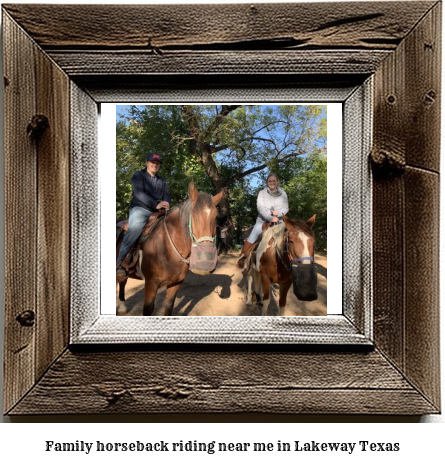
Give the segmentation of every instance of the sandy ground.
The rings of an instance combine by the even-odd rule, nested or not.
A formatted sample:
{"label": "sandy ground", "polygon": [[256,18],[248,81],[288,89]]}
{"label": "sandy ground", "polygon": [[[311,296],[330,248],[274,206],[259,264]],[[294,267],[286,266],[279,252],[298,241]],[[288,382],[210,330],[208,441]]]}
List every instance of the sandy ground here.
{"label": "sandy ground", "polygon": [[[235,261],[239,256],[239,252],[229,252],[228,254],[219,256],[217,269],[211,276],[200,276],[189,272],[177,295],[173,316],[180,316],[255,316],[262,314],[255,303],[249,307],[246,303],[246,293],[247,283],[241,272],[235,265]],[[286,316],[322,316],[327,314],[327,254],[315,254],[318,274],[318,300],[311,302],[303,302],[298,300],[293,293],[292,286],[289,291],[285,313]],[[137,280],[129,279],[126,288],[126,302],[119,302],[116,294],[117,316],[138,316],[142,315],[144,295],[144,282]],[[274,296],[269,307],[269,315],[277,315],[278,289],[274,289]],[[166,292],[160,290],[155,304],[157,309],[161,305]]]}

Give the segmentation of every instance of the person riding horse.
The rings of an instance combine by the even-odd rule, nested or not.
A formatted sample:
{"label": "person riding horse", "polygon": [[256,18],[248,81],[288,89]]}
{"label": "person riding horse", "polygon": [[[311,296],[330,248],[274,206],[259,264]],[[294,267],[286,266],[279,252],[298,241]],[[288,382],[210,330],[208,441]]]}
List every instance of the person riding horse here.
{"label": "person riding horse", "polygon": [[261,234],[264,222],[267,222],[276,224],[280,222],[289,209],[288,202],[288,198],[286,193],[280,186],[279,178],[275,173],[270,173],[266,181],[266,187],[259,192],[257,199],[258,216],[255,224],[249,236],[244,242],[241,253],[241,257],[237,260],[236,265],[243,270],[245,260],[249,254],[255,242]]}
{"label": "person riding horse", "polygon": [[171,198],[168,190],[167,183],[162,177],[157,174],[162,164],[162,160],[160,155],[153,153],[149,153],[146,158],[146,168],[134,173],[131,179],[132,189],[132,199],[130,204],[129,223],[128,230],[125,235],[120,250],[116,265],[116,276],[118,280],[126,279],[127,275],[126,269],[122,266],[122,262],[133,245],[139,237],[149,217],[157,210],[163,209],[168,210],[170,209]]}

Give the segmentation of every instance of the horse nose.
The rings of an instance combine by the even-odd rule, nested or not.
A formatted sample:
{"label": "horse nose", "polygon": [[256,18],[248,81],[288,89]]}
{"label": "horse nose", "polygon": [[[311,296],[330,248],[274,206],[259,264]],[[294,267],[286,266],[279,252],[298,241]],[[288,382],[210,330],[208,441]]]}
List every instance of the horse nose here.
{"label": "horse nose", "polygon": [[201,239],[198,243],[193,244],[191,249],[190,264],[190,270],[197,274],[209,274],[216,269],[217,261],[217,251],[216,246],[212,238],[206,237]]}
{"label": "horse nose", "polygon": [[299,300],[304,301],[312,301],[318,299],[317,286],[317,271],[313,263],[307,264],[300,264],[302,263],[292,265],[292,277],[294,293]]}

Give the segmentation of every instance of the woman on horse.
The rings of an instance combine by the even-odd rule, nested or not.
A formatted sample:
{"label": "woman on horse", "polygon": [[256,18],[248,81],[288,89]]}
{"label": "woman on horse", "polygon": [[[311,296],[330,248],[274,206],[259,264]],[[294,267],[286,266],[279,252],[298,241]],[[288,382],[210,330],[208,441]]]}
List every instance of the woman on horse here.
{"label": "woman on horse", "polygon": [[244,262],[255,242],[260,235],[265,222],[275,224],[279,223],[282,217],[289,211],[287,193],[280,187],[280,183],[277,175],[271,172],[266,181],[266,187],[259,192],[257,199],[258,216],[255,224],[249,236],[244,242],[240,257],[235,264],[242,269],[244,266]]}
{"label": "woman on horse", "polygon": [[157,174],[161,166],[162,162],[160,155],[153,153],[149,153],[146,158],[146,168],[134,173],[131,179],[132,189],[132,198],[130,206],[129,221],[128,230],[125,235],[120,250],[116,265],[116,276],[118,280],[123,280],[127,278],[127,273],[122,263],[126,256],[132,246],[140,236],[148,218],[157,210],[165,209],[169,211],[171,199],[166,182],[162,177]]}

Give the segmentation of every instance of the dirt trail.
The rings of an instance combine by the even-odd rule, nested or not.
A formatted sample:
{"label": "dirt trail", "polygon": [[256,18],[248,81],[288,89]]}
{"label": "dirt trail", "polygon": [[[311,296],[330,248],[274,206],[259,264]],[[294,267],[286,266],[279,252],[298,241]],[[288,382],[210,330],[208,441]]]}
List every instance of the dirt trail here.
{"label": "dirt trail", "polygon": [[[219,255],[217,268],[211,276],[200,276],[189,272],[177,295],[173,316],[189,315],[194,316],[256,316],[261,314],[255,303],[249,307],[246,303],[246,279],[242,277],[241,271],[234,265],[240,253],[230,252],[226,255]],[[311,302],[301,302],[293,295],[292,288],[289,290],[285,316],[324,316],[327,312],[327,254],[315,254],[318,273],[318,300]],[[142,315],[144,295],[144,282],[136,280],[129,279],[126,288],[126,302],[117,306],[117,314],[121,316],[138,316]],[[274,289],[274,297],[269,307],[269,314],[276,315],[277,311],[278,289]],[[156,308],[162,305],[162,301],[165,294],[161,289],[156,300]]]}

